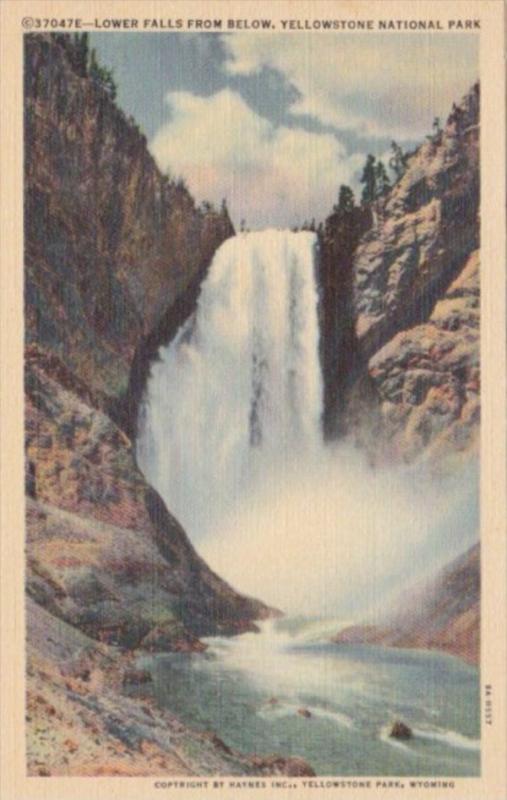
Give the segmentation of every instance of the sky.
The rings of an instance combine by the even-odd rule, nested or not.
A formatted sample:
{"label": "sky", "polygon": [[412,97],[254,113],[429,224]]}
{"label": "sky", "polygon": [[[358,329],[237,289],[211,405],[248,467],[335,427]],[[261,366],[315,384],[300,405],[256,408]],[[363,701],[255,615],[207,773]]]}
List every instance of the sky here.
{"label": "sky", "polygon": [[198,202],[208,200],[218,205],[225,197],[236,228],[243,219],[249,228],[293,227],[313,218],[320,222],[330,213],[342,182],[359,189],[358,179],[368,152],[388,161],[391,139],[410,150],[430,132],[435,116],[446,119],[454,101],[458,102],[478,78],[478,38],[473,34],[379,34],[331,33],[265,34],[117,33],[95,33],[90,37],[100,62],[113,69],[121,108],[134,117],[148,138],[148,146],[161,170],[175,177],[183,177]]}

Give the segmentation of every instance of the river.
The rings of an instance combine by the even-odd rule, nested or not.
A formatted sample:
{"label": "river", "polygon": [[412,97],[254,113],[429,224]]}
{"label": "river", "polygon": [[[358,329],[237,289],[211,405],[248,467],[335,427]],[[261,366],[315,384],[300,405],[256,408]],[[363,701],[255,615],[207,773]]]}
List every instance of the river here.
{"label": "river", "polygon": [[[305,758],[319,775],[335,776],[362,775],[474,776],[480,773],[480,723],[478,670],[453,657],[434,652],[391,649],[377,646],[335,645],[326,640],[333,623],[299,619],[261,622],[261,631],[232,638],[208,638],[208,651],[203,655],[160,655],[143,659],[142,664],[153,672],[153,690],[160,705],[170,708],[187,723],[202,730],[215,730],[228,746],[259,755],[274,753]],[[390,727],[395,720],[401,720],[412,728],[413,739],[402,741],[389,737]]]}

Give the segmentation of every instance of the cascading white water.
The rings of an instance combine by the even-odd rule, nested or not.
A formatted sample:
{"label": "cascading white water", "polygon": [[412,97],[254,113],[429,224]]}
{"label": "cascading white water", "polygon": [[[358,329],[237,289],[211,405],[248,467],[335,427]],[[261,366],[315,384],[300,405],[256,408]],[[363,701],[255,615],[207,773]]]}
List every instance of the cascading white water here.
{"label": "cascading white water", "polygon": [[342,443],[336,447],[325,446],[321,436],[322,382],[319,361],[318,295],[315,276],[316,237],[313,233],[270,230],[239,235],[226,241],[216,253],[202,288],[196,311],[153,365],[141,412],[137,454],[140,467],[181,522],[207,563],[237,588],[287,611],[328,616],[347,615],[382,608],[387,595],[420,574],[464,551],[477,535],[477,489],[471,476],[437,483],[420,471],[370,469],[356,450]]}
{"label": "cascading white water", "polygon": [[239,495],[248,489],[263,475],[321,447],[322,386],[318,349],[319,338],[315,270],[316,237],[314,233],[272,230],[239,235],[226,241],[217,252],[203,286],[196,313],[182,328],[172,343],[160,352],[160,360],[153,367],[142,417],[138,462],[173,511],[195,538],[201,538],[219,515],[230,509]]}

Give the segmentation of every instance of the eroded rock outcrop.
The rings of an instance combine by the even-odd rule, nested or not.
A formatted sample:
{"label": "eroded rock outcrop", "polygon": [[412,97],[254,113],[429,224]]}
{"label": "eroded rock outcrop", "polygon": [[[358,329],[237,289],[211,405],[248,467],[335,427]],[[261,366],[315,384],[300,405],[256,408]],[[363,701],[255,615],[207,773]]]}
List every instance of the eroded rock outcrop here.
{"label": "eroded rock outcrop", "polygon": [[479,89],[477,84],[452,112],[443,131],[431,137],[409,158],[405,173],[384,201],[379,203],[376,222],[360,243],[354,258],[354,299],[357,336],[361,352],[368,359],[399,331],[427,320],[436,302],[460,271],[479,243]]}
{"label": "eroded rock outcrop", "polygon": [[[342,283],[341,296],[349,295],[352,308],[342,325],[349,323],[346,350],[341,359],[349,369],[341,383],[343,395],[340,407],[331,408],[335,430],[352,434],[375,460],[412,461],[421,457],[439,462],[457,454],[465,458],[476,451],[479,409],[479,85],[475,86],[453,110],[443,130],[425,141],[407,160],[406,171],[384,200],[376,201],[371,228],[363,235],[349,259],[349,280],[336,256],[332,266]],[[339,336],[335,337],[335,362],[339,364],[342,341]]]}
{"label": "eroded rock outcrop", "polygon": [[461,272],[435,306],[427,322],[399,333],[369,360],[369,373],[380,400],[380,413],[382,420],[383,454],[390,459],[412,461],[417,458],[430,459],[436,464],[452,455],[467,454],[476,450],[479,434],[480,400],[480,342],[479,251],[474,251],[467,260]]}
{"label": "eroded rock outcrop", "polygon": [[34,345],[28,348],[26,364],[26,440],[29,487],[27,505],[27,586],[29,594],[47,609],[94,638],[127,647],[143,647],[149,650],[202,650],[197,636],[214,633],[235,633],[252,628],[252,621],[269,613],[263,604],[240,596],[212,572],[198,556],[180,525],[168,512],[158,494],[147,484],[136,465],[132,444],[123,431],[100,409],[92,405],[94,399],[80,381],[52,356],[48,357]]}

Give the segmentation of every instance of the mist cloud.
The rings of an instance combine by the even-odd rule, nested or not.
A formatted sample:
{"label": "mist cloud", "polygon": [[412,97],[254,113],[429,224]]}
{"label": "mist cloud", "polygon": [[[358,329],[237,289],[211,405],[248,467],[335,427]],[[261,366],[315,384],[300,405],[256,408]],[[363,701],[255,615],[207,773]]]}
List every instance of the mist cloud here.
{"label": "mist cloud", "polygon": [[317,463],[303,465],[289,473],[267,476],[264,484],[227,518],[216,522],[213,534],[199,543],[199,551],[212,568],[241,592],[255,596],[286,612],[352,618],[373,609],[382,609],[402,587],[430,574],[468,548],[478,537],[477,481],[475,473],[470,469],[452,478],[435,480],[421,470],[386,469],[374,471],[350,448],[342,446]]}

